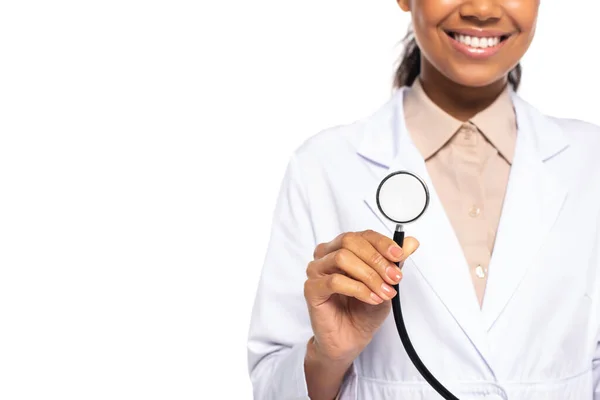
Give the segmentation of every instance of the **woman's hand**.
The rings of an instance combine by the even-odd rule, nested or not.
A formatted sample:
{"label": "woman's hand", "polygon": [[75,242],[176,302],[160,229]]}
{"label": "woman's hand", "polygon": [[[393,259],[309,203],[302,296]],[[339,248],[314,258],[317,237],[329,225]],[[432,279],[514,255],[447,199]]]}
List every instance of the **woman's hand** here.
{"label": "woman's hand", "polygon": [[391,300],[397,292],[391,287],[402,279],[402,272],[393,262],[402,262],[416,250],[419,244],[417,240],[411,237],[406,238],[402,249],[391,239],[376,232],[370,230],[362,232],[341,234],[332,241],[318,245],[314,252],[314,260],[308,265],[304,293],[308,307],[314,336],[312,340],[315,350],[319,357],[332,362],[351,362],[362,352],[390,312]]}

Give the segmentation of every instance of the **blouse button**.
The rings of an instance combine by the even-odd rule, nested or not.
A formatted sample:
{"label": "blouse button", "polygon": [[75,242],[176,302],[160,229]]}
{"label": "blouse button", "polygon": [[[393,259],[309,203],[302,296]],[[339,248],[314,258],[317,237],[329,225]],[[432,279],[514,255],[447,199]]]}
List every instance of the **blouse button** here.
{"label": "blouse button", "polygon": [[469,216],[474,217],[472,218],[478,217],[481,213],[481,209],[475,205],[474,205],[470,208],[469,212]]}
{"label": "blouse button", "polygon": [[486,271],[481,265],[477,265],[477,266],[475,269],[475,273],[478,278],[482,279],[486,277]]}

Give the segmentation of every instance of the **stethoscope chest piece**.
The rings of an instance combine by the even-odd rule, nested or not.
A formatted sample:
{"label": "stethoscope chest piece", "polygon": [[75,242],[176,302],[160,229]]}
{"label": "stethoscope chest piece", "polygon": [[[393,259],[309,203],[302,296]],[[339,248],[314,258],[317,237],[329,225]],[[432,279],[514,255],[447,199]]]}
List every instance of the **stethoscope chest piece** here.
{"label": "stethoscope chest piece", "polygon": [[388,219],[398,224],[407,224],[415,221],[423,215],[428,207],[430,197],[428,188],[424,180],[415,174],[407,171],[397,171],[388,175],[382,180],[377,189],[376,198],[377,205],[381,213]]}

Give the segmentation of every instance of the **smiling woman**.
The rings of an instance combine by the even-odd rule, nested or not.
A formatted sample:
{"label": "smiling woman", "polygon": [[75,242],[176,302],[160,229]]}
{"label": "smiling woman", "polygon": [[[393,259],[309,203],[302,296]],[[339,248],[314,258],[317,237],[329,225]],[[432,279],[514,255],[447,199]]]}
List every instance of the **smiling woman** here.
{"label": "smiling woman", "polygon": [[[307,140],[291,157],[278,199],[269,246],[256,299],[248,343],[250,372],[257,400],[296,399],[326,400],[389,399],[420,400],[438,398],[436,391],[447,399],[546,400],[600,400],[600,127],[580,121],[546,116],[516,94],[521,80],[520,62],[534,40],[540,0],[397,0],[401,9],[412,14],[412,27],[402,61],[395,75],[396,89],[389,101],[370,117],[321,132]],[[401,229],[385,217],[375,196],[381,181],[399,171],[411,172],[431,188],[427,212],[412,225],[400,248],[390,237]],[[446,392],[432,381],[414,359],[398,321],[390,311],[399,296],[407,330],[417,354]],[[402,207],[402,199],[386,195],[395,207]]]}

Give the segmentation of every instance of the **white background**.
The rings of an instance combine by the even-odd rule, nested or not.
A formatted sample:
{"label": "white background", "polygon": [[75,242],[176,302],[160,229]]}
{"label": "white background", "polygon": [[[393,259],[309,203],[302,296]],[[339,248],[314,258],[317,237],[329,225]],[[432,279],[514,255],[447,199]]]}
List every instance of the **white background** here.
{"label": "white background", "polygon": [[[301,142],[325,127],[350,122],[373,112],[390,94],[392,73],[408,21],[392,0],[324,0],[184,1],[178,0],[4,1],[0,7],[0,397],[4,399],[252,399],[247,372],[245,343],[255,289],[267,243],[272,209],[288,157]],[[543,1],[537,37],[525,60],[522,95],[545,112],[600,123],[597,96],[600,86],[596,33],[599,5],[590,0],[570,0],[566,2]]]}

